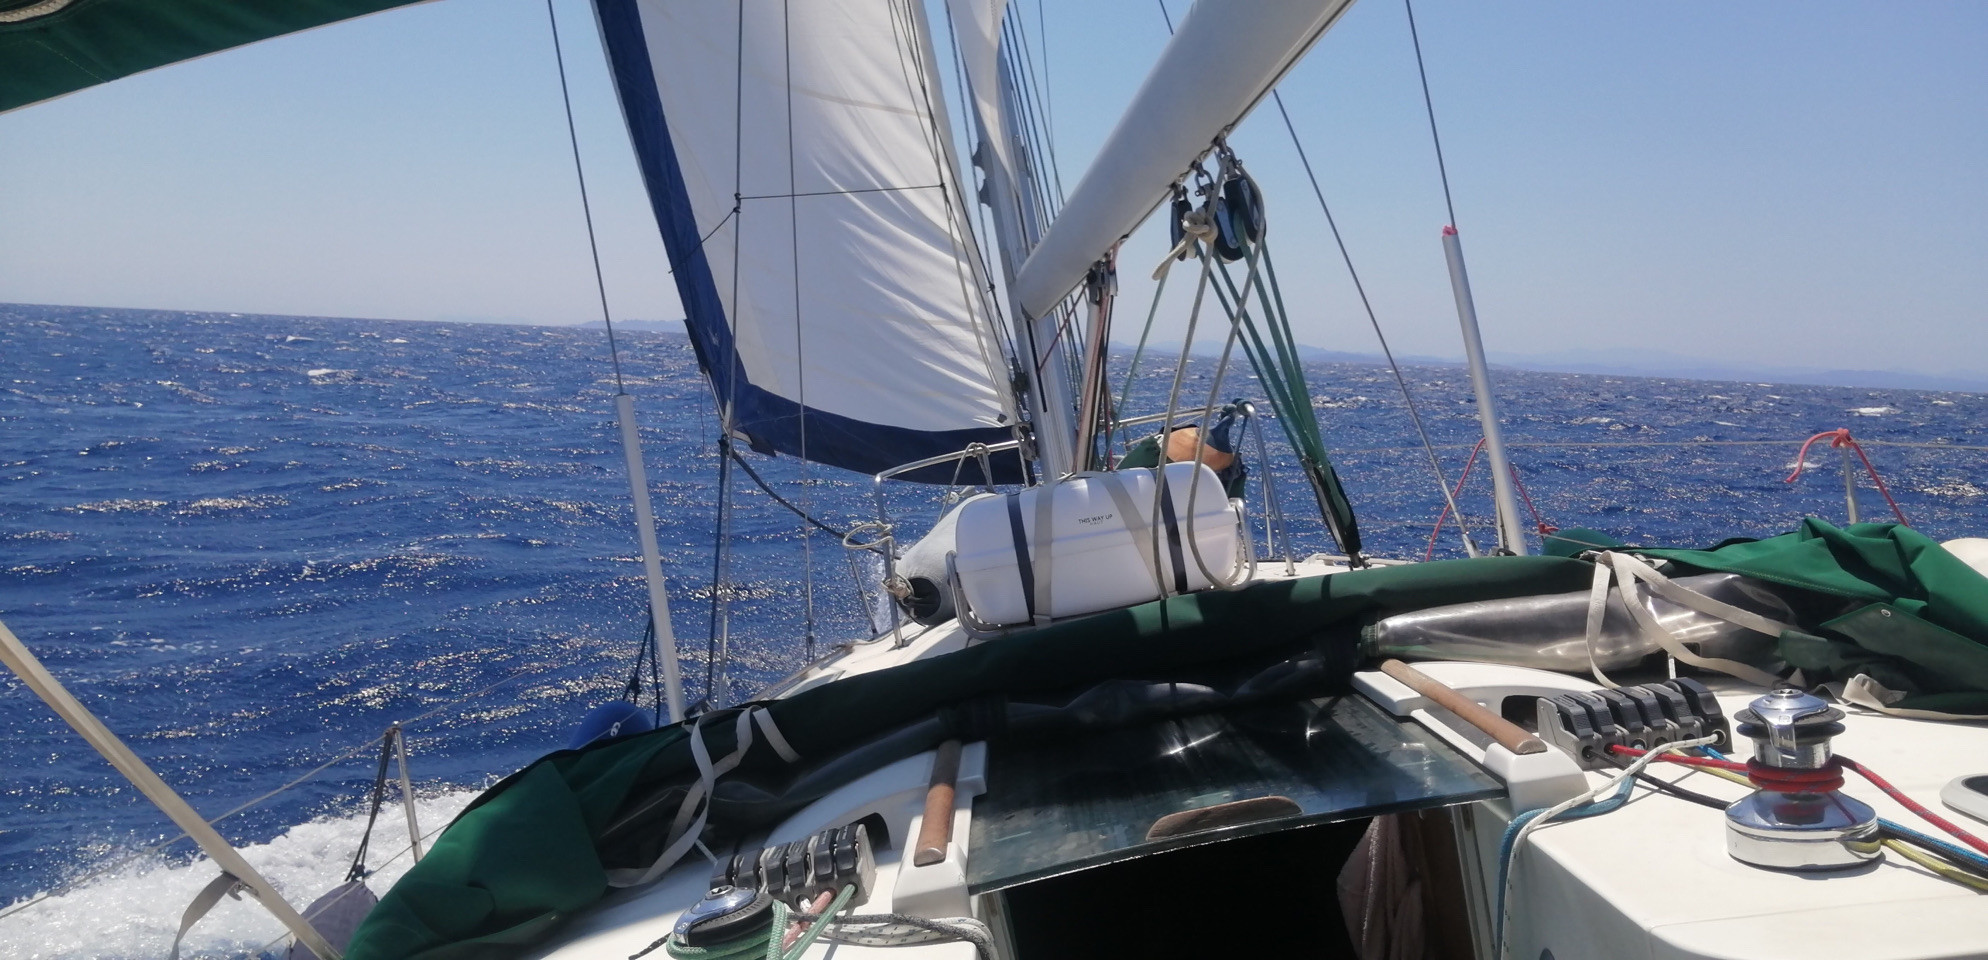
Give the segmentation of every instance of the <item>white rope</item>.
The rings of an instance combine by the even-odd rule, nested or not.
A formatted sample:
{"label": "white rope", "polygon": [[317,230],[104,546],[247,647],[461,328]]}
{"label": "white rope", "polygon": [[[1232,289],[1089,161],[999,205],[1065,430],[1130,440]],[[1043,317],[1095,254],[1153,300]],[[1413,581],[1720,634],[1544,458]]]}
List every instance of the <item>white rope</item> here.
{"label": "white rope", "polygon": [[891,947],[953,942],[971,942],[983,957],[992,955],[993,938],[988,924],[971,916],[928,918],[898,914],[852,916],[832,921],[819,939],[830,942],[871,947]]}
{"label": "white rope", "polygon": [[1526,841],[1532,833],[1568,811],[1591,802],[1603,795],[1626,785],[1647,766],[1666,754],[1697,746],[1712,744],[1719,737],[1708,736],[1677,741],[1654,748],[1635,760],[1616,777],[1602,785],[1547,809],[1530,820],[1514,837],[1507,861],[1510,866],[1501,881],[1504,887],[1504,910],[1499,919],[1499,939],[1497,955],[1502,959],[1510,955],[1509,935],[1511,927],[1514,882],[1517,858]]}

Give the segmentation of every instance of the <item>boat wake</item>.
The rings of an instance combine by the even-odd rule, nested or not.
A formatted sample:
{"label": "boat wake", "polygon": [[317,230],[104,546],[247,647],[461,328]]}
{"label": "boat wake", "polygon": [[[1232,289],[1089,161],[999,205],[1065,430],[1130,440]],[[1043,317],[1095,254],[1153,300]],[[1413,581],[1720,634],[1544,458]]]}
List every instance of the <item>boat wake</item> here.
{"label": "boat wake", "polygon": [[[76,875],[90,878],[55,894],[37,894],[0,910],[0,960],[70,960],[76,958],[155,958],[166,954],[187,904],[217,873],[205,856],[191,861],[167,851],[136,857],[121,850],[79,868]],[[364,812],[318,819],[291,828],[266,843],[242,846],[242,853],[299,909],[342,882],[367,823]],[[223,900],[189,932],[180,955],[187,958],[280,956],[287,932],[265,909],[245,897]],[[405,816],[392,803],[381,810],[370,845],[368,886],[382,895],[412,864]],[[480,790],[458,789],[418,801],[418,818],[429,842]]]}

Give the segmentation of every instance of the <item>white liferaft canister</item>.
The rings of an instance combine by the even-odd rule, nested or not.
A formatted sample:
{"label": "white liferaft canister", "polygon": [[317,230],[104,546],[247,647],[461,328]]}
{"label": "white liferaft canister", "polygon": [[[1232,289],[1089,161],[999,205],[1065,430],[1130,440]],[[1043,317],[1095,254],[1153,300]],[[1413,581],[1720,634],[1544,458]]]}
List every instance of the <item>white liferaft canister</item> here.
{"label": "white liferaft canister", "polygon": [[[1119,608],[1160,598],[1162,580],[1169,595],[1213,587],[1201,566],[1221,579],[1234,579],[1243,561],[1239,551],[1241,515],[1210,468],[1185,461],[1165,466],[1171,511],[1162,506],[1159,536],[1155,540],[1150,517],[1155,507],[1154,472],[1144,467],[1081,475],[1012,494],[982,498],[962,505],[957,522],[954,565],[969,612],[976,620],[989,625],[1027,624],[1042,618],[1057,619]],[[1045,546],[1037,528],[1046,516],[1050,535]],[[1190,532],[1202,562],[1197,563],[1188,543]]]}

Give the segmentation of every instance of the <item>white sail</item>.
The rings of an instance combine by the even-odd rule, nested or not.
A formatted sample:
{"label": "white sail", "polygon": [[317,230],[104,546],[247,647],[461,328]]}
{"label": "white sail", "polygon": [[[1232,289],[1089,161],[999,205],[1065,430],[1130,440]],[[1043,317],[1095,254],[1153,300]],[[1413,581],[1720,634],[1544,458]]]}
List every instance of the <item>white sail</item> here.
{"label": "white sail", "polygon": [[1350,5],[1352,0],[1309,0],[1278,2],[1259,0],[1197,0],[1051,227],[1018,272],[1010,293],[1017,308],[1030,317],[1042,316],[1080,282],[1093,262],[1145,218],[1163,199],[1190,162],[1242,118]]}
{"label": "white sail", "polygon": [[740,0],[685,3],[656,0],[597,0],[596,6],[623,109],[686,313],[686,324],[733,433],[758,447],[866,472],[1009,437],[1014,419],[987,290],[950,151],[948,125],[921,9],[916,0]]}

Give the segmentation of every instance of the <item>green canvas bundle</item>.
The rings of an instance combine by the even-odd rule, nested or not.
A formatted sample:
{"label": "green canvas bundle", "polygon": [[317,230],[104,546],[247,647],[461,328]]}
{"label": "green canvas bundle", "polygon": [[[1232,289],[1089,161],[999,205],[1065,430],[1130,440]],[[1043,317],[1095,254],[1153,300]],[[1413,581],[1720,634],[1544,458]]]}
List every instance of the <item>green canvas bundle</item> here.
{"label": "green canvas bundle", "polygon": [[1811,517],[1790,533],[1768,539],[1727,541],[1708,550],[1636,549],[1636,554],[1675,561],[1697,571],[1725,571],[1864,603],[1809,630],[1783,633],[1777,652],[1810,683],[1848,681],[1861,674],[1904,696],[1888,707],[1956,714],[1988,714],[1988,579],[1928,537],[1902,524],[1855,524],[1841,528]]}

